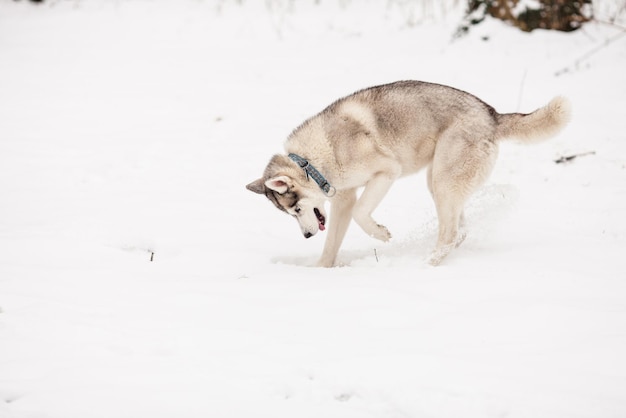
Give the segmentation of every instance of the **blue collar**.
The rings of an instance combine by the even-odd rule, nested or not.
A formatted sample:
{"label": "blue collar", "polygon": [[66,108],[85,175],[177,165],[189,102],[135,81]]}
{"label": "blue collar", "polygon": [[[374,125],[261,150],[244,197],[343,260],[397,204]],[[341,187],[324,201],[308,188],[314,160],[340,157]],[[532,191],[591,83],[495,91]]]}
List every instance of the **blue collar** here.
{"label": "blue collar", "polygon": [[335,195],[336,189],[328,183],[328,182],[318,170],[305,159],[295,154],[291,153],[287,156],[300,166],[305,172],[307,176],[313,178],[313,179],[327,196],[331,197]]}

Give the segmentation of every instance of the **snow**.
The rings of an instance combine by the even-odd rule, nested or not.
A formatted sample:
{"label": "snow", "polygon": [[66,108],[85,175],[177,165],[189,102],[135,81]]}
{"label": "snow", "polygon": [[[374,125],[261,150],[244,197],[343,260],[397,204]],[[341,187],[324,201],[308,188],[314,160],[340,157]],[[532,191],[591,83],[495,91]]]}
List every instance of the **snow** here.
{"label": "snow", "polygon": [[[626,168],[625,107],[626,41],[612,25],[593,23],[572,34],[542,31],[526,34],[489,19],[461,39],[451,40],[462,11],[454,2],[372,2],[279,2],[129,1],[99,2],[84,0],[33,5],[25,2],[0,2],[0,418],[269,417],[414,418],[429,417],[626,417]],[[467,206],[468,239],[436,269],[424,262],[434,244],[437,224],[423,174],[398,181],[374,215],[395,235],[390,244],[377,243],[352,224],[339,256],[341,268],[311,268],[321,251],[324,235],[304,241],[295,222],[243,187],[258,176],[292,129],[335,99],[361,88],[400,79],[417,79],[452,85],[475,94],[501,111],[532,111],[560,93],[571,99],[575,113],[569,128],[547,143],[527,147],[504,143],[493,175]],[[559,165],[555,158],[590,151],[596,152]]]}

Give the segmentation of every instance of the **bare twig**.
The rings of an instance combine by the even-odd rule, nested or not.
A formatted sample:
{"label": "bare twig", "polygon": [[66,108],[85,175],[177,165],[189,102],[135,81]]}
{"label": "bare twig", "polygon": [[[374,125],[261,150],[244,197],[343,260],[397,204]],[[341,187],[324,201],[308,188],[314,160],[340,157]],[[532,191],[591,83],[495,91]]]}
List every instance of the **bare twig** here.
{"label": "bare twig", "polygon": [[578,157],[590,155],[595,155],[595,151],[590,151],[582,153],[569,155],[567,156],[563,156],[555,160],[553,161],[558,164],[570,162],[571,161]]}
{"label": "bare twig", "polygon": [[584,54],[574,61],[574,63],[559,70],[555,72],[555,76],[559,76],[569,72],[578,68],[581,63],[605,48],[606,48],[621,38],[626,35],[626,29],[622,26],[607,22],[603,22],[599,21],[601,23],[605,23],[617,27],[621,29],[621,31],[612,37],[607,39],[604,43],[592,49]]}

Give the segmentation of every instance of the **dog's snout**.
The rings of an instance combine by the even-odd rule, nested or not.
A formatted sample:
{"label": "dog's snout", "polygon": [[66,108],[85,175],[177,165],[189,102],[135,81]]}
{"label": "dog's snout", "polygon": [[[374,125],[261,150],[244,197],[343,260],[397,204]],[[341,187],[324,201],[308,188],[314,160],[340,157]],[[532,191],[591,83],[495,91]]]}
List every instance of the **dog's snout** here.
{"label": "dog's snout", "polygon": [[309,232],[305,232],[304,235],[304,237],[308,239],[309,238],[313,236],[313,234]]}

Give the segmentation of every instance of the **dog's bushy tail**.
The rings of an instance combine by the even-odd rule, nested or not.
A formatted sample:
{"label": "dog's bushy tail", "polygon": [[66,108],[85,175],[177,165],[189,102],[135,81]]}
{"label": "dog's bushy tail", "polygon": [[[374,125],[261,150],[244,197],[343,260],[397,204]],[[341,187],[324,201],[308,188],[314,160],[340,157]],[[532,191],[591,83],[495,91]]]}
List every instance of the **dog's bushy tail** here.
{"label": "dog's bushy tail", "polygon": [[555,135],[566,126],[571,117],[571,106],[569,101],[565,97],[554,97],[546,106],[540,108],[529,114],[513,113],[498,115],[498,125],[496,129],[496,139],[516,139],[524,143],[534,143],[542,141]]}

